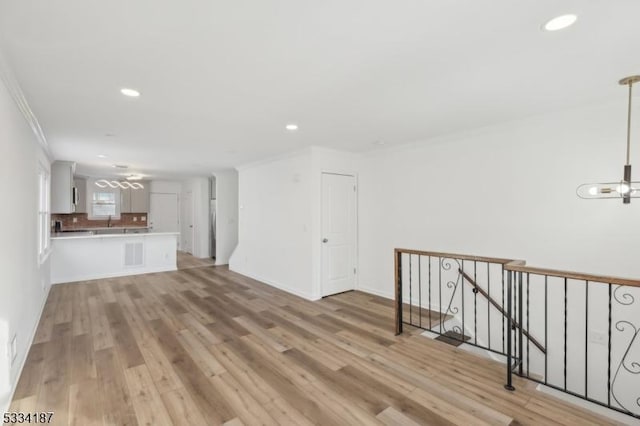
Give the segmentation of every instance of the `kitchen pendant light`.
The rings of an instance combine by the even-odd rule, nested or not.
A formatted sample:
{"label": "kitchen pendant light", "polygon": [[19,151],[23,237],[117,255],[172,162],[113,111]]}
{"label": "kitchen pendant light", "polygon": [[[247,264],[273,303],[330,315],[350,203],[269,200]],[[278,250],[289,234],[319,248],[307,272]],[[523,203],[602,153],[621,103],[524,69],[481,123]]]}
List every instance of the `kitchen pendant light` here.
{"label": "kitchen pendant light", "polygon": [[624,167],[623,178],[620,182],[596,183],[589,183],[580,185],[577,189],[577,194],[580,198],[587,199],[604,199],[611,198],[622,199],[624,204],[629,204],[632,198],[640,198],[640,181],[632,182],[631,177],[630,150],[631,132],[632,98],[632,88],[634,83],[640,82],[640,75],[634,76],[626,77],[619,81],[619,84],[628,86],[628,110],[626,163]]}

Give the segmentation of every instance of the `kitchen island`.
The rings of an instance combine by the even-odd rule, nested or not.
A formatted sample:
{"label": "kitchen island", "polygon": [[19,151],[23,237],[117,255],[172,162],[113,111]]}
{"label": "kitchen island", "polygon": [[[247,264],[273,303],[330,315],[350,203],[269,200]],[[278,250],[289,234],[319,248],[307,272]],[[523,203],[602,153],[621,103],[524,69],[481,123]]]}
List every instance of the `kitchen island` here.
{"label": "kitchen island", "polygon": [[83,281],[96,279],[177,270],[177,250],[178,232],[118,233],[66,232],[53,234],[51,238],[52,251],[51,256],[51,276],[53,284],[59,283]]}

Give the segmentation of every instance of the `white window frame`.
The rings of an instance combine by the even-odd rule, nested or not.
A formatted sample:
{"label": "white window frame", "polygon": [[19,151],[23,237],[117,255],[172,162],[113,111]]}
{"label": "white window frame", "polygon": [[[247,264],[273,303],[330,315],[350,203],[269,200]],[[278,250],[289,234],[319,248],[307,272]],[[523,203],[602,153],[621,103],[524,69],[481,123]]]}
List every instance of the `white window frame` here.
{"label": "white window frame", "polygon": [[112,220],[121,220],[121,192],[119,189],[111,188],[100,188],[96,187],[94,178],[89,183],[87,193],[87,218],[90,220],[107,220],[109,216],[107,215],[93,215],[93,194],[97,192],[100,193],[113,193],[115,200],[115,214],[110,216]]}
{"label": "white window frame", "polygon": [[51,251],[51,244],[50,239],[51,227],[50,223],[51,219],[51,184],[50,173],[47,168],[43,164],[39,163],[38,170],[38,245],[38,262],[40,265],[46,261]]}

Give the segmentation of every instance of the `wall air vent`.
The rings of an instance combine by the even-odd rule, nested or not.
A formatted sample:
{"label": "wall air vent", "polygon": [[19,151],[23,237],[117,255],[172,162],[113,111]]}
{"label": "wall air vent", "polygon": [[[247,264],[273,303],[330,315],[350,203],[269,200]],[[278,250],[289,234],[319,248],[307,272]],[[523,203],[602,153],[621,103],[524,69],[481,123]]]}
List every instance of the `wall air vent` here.
{"label": "wall air vent", "polygon": [[132,243],[126,243],[125,246],[124,267],[133,267],[144,266],[143,246],[144,242],[134,242]]}

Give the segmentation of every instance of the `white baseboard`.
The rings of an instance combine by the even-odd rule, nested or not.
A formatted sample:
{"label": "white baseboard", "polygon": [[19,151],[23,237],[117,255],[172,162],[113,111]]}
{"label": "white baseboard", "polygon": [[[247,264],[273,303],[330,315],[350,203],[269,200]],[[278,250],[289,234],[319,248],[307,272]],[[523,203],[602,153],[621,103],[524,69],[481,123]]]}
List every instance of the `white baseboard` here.
{"label": "white baseboard", "polygon": [[360,285],[358,285],[357,290],[360,291],[370,294],[374,295],[388,299],[394,300],[395,296],[393,292],[383,292],[379,290]]}
{"label": "white baseboard", "polygon": [[276,288],[295,295],[300,297],[311,301],[315,301],[320,300],[320,297],[315,297],[305,292],[302,292],[298,290],[284,285],[268,279],[236,269],[232,269],[230,266],[231,271],[239,274],[261,282]]}
{"label": "white baseboard", "polygon": [[44,309],[51,288],[51,284],[47,286],[46,294],[43,297],[41,302],[40,311],[38,317],[32,330],[31,331],[28,342],[27,349],[24,355],[20,361],[20,364],[16,375],[15,376],[15,380],[12,380],[11,389],[9,393],[9,397],[4,407],[0,407],[0,413],[4,413],[7,412],[13,400],[17,386],[25,365],[32,345],[36,335],[37,331]]}
{"label": "white baseboard", "polygon": [[176,271],[178,267],[172,266],[163,266],[163,267],[126,270],[108,274],[88,274],[80,276],[72,276],[65,278],[57,278],[55,282],[51,283],[55,285],[59,284],[93,280],[100,279],[116,278],[119,277],[155,273]]}
{"label": "white baseboard", "polygon": [[597,414],[611,419],[625,425],[638,425],[640,422],[632,417],[588,401],[549,387],[539,383],[535,390],[553,396],[561,400],[593,412]]}

